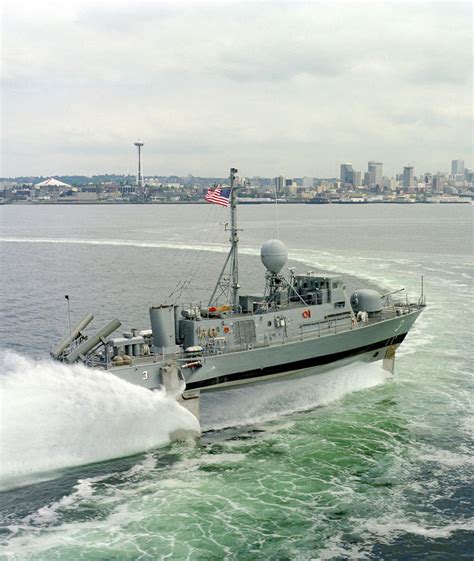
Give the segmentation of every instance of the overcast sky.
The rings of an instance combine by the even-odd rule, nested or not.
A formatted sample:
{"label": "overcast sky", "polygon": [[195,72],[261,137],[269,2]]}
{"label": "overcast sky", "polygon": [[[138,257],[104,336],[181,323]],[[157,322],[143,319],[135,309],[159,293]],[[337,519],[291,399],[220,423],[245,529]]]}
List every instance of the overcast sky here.
{"label": "overcast sky", "polygon": [[207,176],[226,176],[231,165],[240,169],[242,175],[338,176],[340,163],[349,162],[365,172],[368,159],[383,161],[385,175],[398,174],[407,163],[415,165],[415,172],[449,170],[451,159],[462,158],[472,166],[472,10],[470,2],[304,2],[250,1],[190,2],[70,0],[58,2],[39,0],[7,0],[3,3],[2,126],[2,176],[115,173],[134,173],[136,165],[134,139],[144,139],[144,175],[188,174]]}

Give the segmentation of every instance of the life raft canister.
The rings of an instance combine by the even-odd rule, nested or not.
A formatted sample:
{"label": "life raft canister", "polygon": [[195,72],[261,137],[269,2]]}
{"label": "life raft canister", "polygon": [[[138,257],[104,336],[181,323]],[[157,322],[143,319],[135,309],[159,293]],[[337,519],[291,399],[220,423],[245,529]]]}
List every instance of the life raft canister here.
{"label": "life raft canister", "polygon": [[311,311],[308,309],[307,309],[303,311],[302,316],[305,320],[306,319],[311,317]]}

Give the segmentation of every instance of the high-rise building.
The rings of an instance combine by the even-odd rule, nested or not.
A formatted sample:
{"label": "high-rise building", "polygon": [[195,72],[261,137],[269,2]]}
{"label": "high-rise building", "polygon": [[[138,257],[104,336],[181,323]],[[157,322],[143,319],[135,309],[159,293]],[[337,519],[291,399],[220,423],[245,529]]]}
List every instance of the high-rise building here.
{"label": "high-rise building", "polygon": [[396,190],[397,182],[394,178],[384,177],[383,180],[383,184],[384,190],[394,191]]}
{"label": "high-rise building", "polygon": [[383,162],[369,161],[368,166],[369,180],[370,182],[368,186],[371,187],[377,186],[382,187],[383,185]]}
{"label": "high-rise building", "polygon": [[439,174],[437,174],[432,177],[432,192],[438,194],[443,192],[444,182],[443,177]]}
{"label": "high-rise building", "polygon": [[295,192],[297,191],[298,185],[296,180],[294,179],[286,179],[285,184],[285,192],[291,192],[289,193]]}
{"label": "high-rise building", "polygon": [[361,186],[362,182],[362,175],[361,171],[353,171],[352,174],[353,178],[352,185],[356,187],[357,187]]}
{"label": "high-rise building", "polygon": [[404,190],[408,190],[410,188],[414,186],[414,177],[413,166],[409,165],[404,167],[403,172],[403,186]]}
{"label": "high-rise building", "polygon": [[353,184],[353,169],[352,164],[348,163],[345,163],[340,165],[340,177],[342,185],[347,184]]}
{"label": "high-rise building", "polygon": [[457,159],[459,160],[452,160],[451,169],[451,174],[454,176],[459,174],[460,175],[464,175],[465,165],[464,160]]}
{"label": "high-rise building", "polygon": [[286,185],[286,178],[283,176],[279,176],[274,178],[274,183],[275,189],[277,193],[283,193],[285,189]]}

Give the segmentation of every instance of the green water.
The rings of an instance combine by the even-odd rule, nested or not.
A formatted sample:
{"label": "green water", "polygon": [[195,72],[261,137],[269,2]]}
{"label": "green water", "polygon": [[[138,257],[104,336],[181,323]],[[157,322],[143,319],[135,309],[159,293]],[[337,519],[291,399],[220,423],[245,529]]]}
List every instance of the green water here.
{"label": "green water", "polygon": [[[217,560],[404,559],[470,559],[473,548],[472,437],[472,366],[473,362],[472,299],[471,215],[463,209],[394,209],[382,220],[379,209],[360,209],[355,225],[348,209],[318,209],[322,213],[340,213],[338,225],[352,233],[354,246],[371,244],[367,232],[375,235],[369,252],[344,247],[344,239],[331,246],[334,235],[331,219],[320,227],[318,240],[325,248],[324,253],[302,239],[301,224],[308,223],[310,209],[281,209],[293,260],[358,276],[387,289],[405,284],[412,294],[418,292],[419,276],[423,273],[429,305],[398,352],[395,377],[386,376],[377,365],[356,365],[339,370],[292,395],[275,399],[281,409],[274,416],[242,402],[235,409],[243,415],[242,426],[209,430],[198,443],[180,443],[119,460],[61,470],[32,485],[2,492],[3,558],[13,560],[147,560],[164,559]],[[247,267],[257,267],[250,240],[245,240],[248,248]],[[30,246],[8,243],[4,251],[26,252]],[[43,246],[43,254],[67,250],[52,244]],[[252,231],[252,218],[243,216],[242,224]],[[415,248],[409,241],[415,238],[420,241]]]}

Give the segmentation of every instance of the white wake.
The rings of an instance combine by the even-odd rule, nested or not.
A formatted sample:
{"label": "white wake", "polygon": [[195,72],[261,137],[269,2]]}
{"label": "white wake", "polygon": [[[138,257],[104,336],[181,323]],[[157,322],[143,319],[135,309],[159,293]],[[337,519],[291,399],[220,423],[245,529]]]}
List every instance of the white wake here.
{"label": "white wake", "polygon": [[380,362],[374,363],[356,362],[327,372],[304,378],[269,382],[259,385],[253,385],[229,391],[212,392],[201,396],[201,426],[204,431],[263,422],[301,411],[308,410],[340,400],[350,393],[367,389],[382,384],[392,377],[383,369]]}
{"label": "white wake", "polygon": [[43,361],[34,361],[12,353],[5,353],[0,356],[0,448],[2,452],[0,463],[0,487],[4,488],[28,482],[36,475],[67,467],[122,457],[168,444],[176,432],[198,434],[200,429],[197,419],[172,399],[165,396],[163,392],[153,392],[126,382],[105,371],[92,370],[80,365],[69,366],[47,360]]}
{"label": "white wake", "polygon": [[[151,248],[164,249],[185,250],[204,251],[224,253],[228,252],[228,245],[224,244],[210,243],[194,243],[190,244],[185,242],[153,241],[106,239],[99,240],[95,239],[69,238],[32,238],[10,237],[0,237],[0,242],[7,243],[39,244],[76,245],[108,246],[117,247],[130,247]],[[255,249],[247,248],[247,252],[251,254],[258,254],[259,250]]]}

